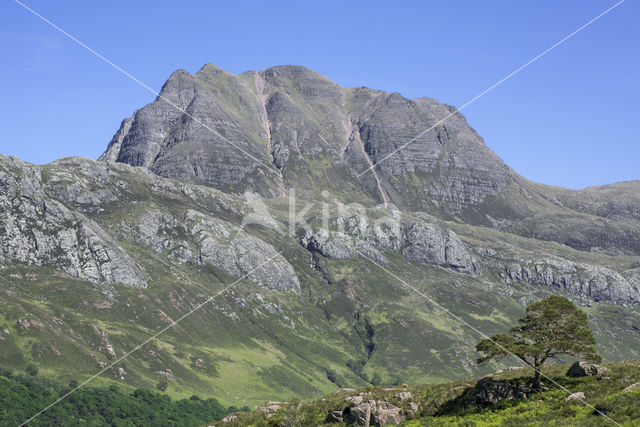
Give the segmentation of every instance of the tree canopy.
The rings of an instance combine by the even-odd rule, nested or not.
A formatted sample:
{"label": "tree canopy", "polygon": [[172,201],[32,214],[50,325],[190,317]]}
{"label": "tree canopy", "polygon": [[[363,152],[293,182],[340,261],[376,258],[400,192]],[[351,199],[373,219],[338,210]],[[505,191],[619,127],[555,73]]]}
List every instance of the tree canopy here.
{"label": "tree canopy", "polygon": [[558,296],[552,296],[532,304],[527,307],[525,316],[518,320],[518,325],[512,328],[506,333],[499,333],[481,341],[476,345],[476,349],[481,355],[477,362],[481,364],[493,360],[500,360],[509,355],[513,355],[535,369],[534,387],[538,388],[540,384],[540,369],[547,360],[563,355],[570,355],[578,358],[596,362],[601,360],[594,348],[595,340],[587,322],[587,315],[566,298]]}
{"label": "tree canopy", "polygon": [[[38,425],[137,426],[195,426],[204,425],[219,420],[237,408],[226,408],[215,399],[211,398],[204,400],[194,396],[189,399],[173,400],[168,396],[152,390],[138,389],[130,394],[122,392],[115,385],[107,388],[81,388],[33,420],[29,425]],[[19,425],[78,385],[76,381],[68,386],[34,375],[15,374],[9,370],[0,368],[0,425]]]}

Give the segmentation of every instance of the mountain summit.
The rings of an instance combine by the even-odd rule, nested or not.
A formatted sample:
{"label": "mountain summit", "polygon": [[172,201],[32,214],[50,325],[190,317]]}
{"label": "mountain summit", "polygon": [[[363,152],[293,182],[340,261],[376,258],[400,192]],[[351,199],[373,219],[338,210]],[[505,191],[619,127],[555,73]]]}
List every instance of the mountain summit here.
{"label": "mountain summit", "polygon": [[366,88],[345,88],[309,69],[298,66],[281,66],[234,75],[209,64],[193,75],[181,69],[173,73],[164,85],[156,101],[136,111],[133,116],[124,120],[100,159],[145,167],[159,176],[207,185],[236,194],[253,193],[265,198],[278,197],[295,187],[298,195],[317,200],[325,189],[345,202],[356,201],[369,206],[380,204],[405,210],[424,211],[439,218],[486,226],[544,240],[553,240],[581,250],[599,250],[640,254],[639,214],[640,190],[638,183],[627,183],[624,187],[631,196],[610,200],[602,194],[618,194],[621,187],[610,187],[579,192],[532,183],[511,170],[484,142],[456,109],[430,98],[407,99],[400,95]]}
{"label": "mountain summit", "polygon": [[[125,120],[101,158],[146,167],[158,175],[197,182],[236,192],[256,192],[265,197],[277,196],[290,187],[307,191],[310,196],[324,189],[384,204],[392,203],[399,207],[439,208],[446,212],[457,213],[501,191],[512,179],[513,173],[486,145],[455,109],[429,98],[412,99],[367,88],[345,88],[306,68],[297,66],[282,66],[232,75],[212,65],[207,65],[193,75],[181,70],[172,74],[155,102],[144,107]],[[387,158],[392,153],[415,138],[408,146]],[[430,128],[434,128],[420,137],[414,137]],[[380,161],[380,166],[365,171]],[[437,124],[453,113],[445,123]]]}

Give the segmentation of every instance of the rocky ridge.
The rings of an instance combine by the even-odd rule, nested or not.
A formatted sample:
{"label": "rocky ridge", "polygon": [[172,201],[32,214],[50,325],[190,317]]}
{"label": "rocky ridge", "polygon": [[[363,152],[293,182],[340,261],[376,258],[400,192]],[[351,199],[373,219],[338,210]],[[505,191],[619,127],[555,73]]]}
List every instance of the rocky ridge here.
{"label": "rocky ridge", "polygon": [[[36,166],[3,156],[1,163],[3,192],[0,201],[5,208],[0,218],[4,227],[2,253],[5,259],[38,265],[54,265],[62,271],[96,283],[122,283],[132,286],[147,286],[149,275],[117,241],[131,241],[165,254],[175,262],[214,266],[236,277],[247,275],[250,281],[269,288],[281,290],[299,290],[300,282],[294,266],[281,255],[273,244],[242,227],[247,218],[281,234],[288,226],[273,217],[265,205],[209,188],[161,178],[140,168],[132,168],[116,163],[93,162],[87,159],[65,159],[43,167]],[[520,258],[468,246],[446,223],[429,215],[379,207],[367,209],[343,208],[327,229],[320,226],[316,213],[311,213],[310,225],[300,229],[299,245],[332,260],[368,259],[387,265],[389,255],[398,253],[406,260],[471,275],[482,275],[483,269],[497,273],[505,284],[523,283],[559,291],[568,295],[632,306],[640,302],[640,274],[637,269],[618,271],[602,266],[553,257]],[[120,211],[123,200],[130,205],[113,219],[104,213],[115,208]],[[150,188],[158,200],[148,200],[146,193]],[[172,207],[177,202],[185,205],[181,208]]]}
{"label": "rocky ridge", "polygon": [[145,167],[158,175],[207,185],[238,194],[249,192],[268,198],[285,194],[288,189],[296,188],[300,197],[315,198],[324,189],[348,202],[354,201],[368,205],[394,206],[404,211],[425,211],[441,219],[454,220],[490,227],[534,238],[559,242],[581,250],[600,250],[610,253],[640,254],[640,224],[638,220],[640,186],[635,182],[592,188],[576,192],[529,182],[513,171],[487,147],[482,139],[455,109],[430,98],[408,99],[397,93],[387,93],[366,88],[345,88],[304,67],[282,66],[234,75],[208,63],[194,75],[180,69],[170,76],[156,101],[136,111],[131,118],[125,119],[100,159]]}
{"label": "rocky ridge", "polygon": [[96,283],[105,282],[110,283],[117,282],[144,288],[148,284],[145,275],[132,258],[96,223],[78,212],[71,210],[57,200],[50,199],[43,188],[41,172],[38,168],[20,161],[2,156],[0,160],[0,200],[2,233],[0,233],[0,257],[7,259],[37,265],[54,265],[61,270],[73,275]]}

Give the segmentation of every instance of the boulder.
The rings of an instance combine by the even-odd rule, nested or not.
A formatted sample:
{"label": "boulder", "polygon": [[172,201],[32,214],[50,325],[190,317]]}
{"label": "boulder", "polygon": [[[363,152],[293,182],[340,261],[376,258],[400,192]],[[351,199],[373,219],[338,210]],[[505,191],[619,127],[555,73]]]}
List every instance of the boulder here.
{"label": "boulder", "polygon": [[594,364],[590,364],[585,362],[576,361],[569,369],[566,375],[570,377],[598,376],[600,376],[609,370],[609,369],[603,366]]}
{"label": "boulder", "polygon": [[640,389],[640,382],[633,384],[629,386],[624,389],[623,388],[623,393],[627,393],[637,389]]}
{"label": "boulder", "polygon": [[571,394],[565,399],[566,401],[575,400],[584,400],[585,398],[585,396],[583,392],[577,392],[572,394]]}
{"label": "boulder", "polygon": [[409,392],[405,391],[397,393],[394,397],[395,397],[402,401],[412,400],[412,394]]}
{"label": "boulder", "polygon": [[393,424],[398,424],[404,420],[400,408],[384,401],[370,401],[372,409],[371,420],[371,425],[378,426],[383,426]]}
{"label": "boulder", "polygon": [[326,418],[327,422],[345,422],[348,424],[354,424],[360,426],[382,426],[394,424],[398,424],[405,419],[400,408],[386,401],[372,400],[365,402],[362,396],[355,396],[350,399],[349,407],[340,413],[340,411],[330,411]]}
{"label": "boulder", "polygon": [[343,415],[343,411],[339,410],[332,410],[334,411],[329,411],[325,420],[326,423],[342,423],[344,420]]}
{"label": "boulder", "polygon": [[532,393],[532,388],[527,385],[517,385],[507,381],[499,381],[495,380],[491,377],[487,377],[478,381],[475,388],[475,406],[484,406],[496,403],[502,400],[525,399]]}
{"label": "boulder", "polygon": [[344,420],[349,424],[354,424],[367,427],[371,425],[371,405],[368,403],[362,403],[356,404],[352,402],[348,409],[344,413]]}

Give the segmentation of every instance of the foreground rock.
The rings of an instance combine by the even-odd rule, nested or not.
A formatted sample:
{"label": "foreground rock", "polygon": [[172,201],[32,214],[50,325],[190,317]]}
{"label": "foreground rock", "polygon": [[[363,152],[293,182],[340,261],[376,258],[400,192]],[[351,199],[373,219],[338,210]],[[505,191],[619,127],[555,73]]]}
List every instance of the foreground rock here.
{"label": "foreground rock", "polygon": [[603,366],[594,364],[590,364],[585,362],[576,361],[569,369],[566,375],[570,377],[600,376],[607,372],[609,369]]}
{"label": "foreground rock", "polygon": [[405,420],[402,409],[388,402],[379,400],[372,400],[364,401],[363,396],[355,396],[350,399],[349,406],[342,411],[330,411],[326,418],[325,422],[332,423],[344,422],[351,424],[368,427],[369,426],[381,426],[397,424]]}
{"label": "foreground rock", "polygon": [[475,399],[475,406],[485,406],[496,403],[503,400],[522,399],[527,399],[530,394],[535,391],[528,385],[520,385],[514,384],[508,381],[503,381],[495,380],[489,376],[478,381],[474,391]]}
{"label": "foreground rock", "polygon": [[585,396],[583,392],[578,392],[570,394],[565,400],[567,401],[574,400],[584,400],[585,398]]}

